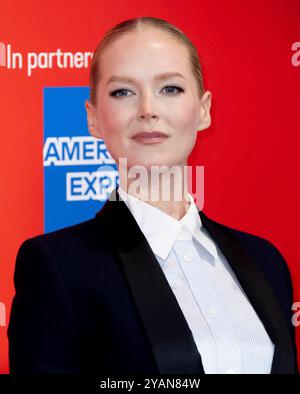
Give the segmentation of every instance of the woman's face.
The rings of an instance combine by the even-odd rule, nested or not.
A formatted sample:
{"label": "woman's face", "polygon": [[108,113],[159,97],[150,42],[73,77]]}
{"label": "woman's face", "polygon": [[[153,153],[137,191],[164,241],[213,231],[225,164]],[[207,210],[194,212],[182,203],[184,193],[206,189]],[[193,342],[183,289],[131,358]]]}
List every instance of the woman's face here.
{"label": "woman's face", "polygon": [[[118,163],[120,158],[127,158],[127,168],[137,165],[142,165],[148,168],[153,165],[166,165],[170,167],[174,165],[186,165],[188,156],[194,147],[198,130],[207,128],[210,124],[210,112],[211,93],[207,91],[200,102],[196,80],[191,70],[187,49],[168,34],[157,29],[149,29],[139,32],[129,33],[119,38],[102,52],[100,67],[101,77],[97,87],[97,104],[95,108],[89,101],[85,102],[88,118],[89,130],[93,136],[103,139],[114,160]],[[141,140],[133,138],[137,133],[155,131],[164,132],[168,136],[160,140]],[[182,76],[165,76],[161,79],[154,78],[164,73],[178,73]]]}

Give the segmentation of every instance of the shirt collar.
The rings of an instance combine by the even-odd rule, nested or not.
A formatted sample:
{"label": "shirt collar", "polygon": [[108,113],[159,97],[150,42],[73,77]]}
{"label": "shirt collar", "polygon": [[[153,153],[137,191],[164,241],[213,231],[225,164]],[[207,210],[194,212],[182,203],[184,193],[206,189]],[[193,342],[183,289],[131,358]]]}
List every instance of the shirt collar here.
{"label": "shirt collar", "polygon": [[159,209],[143,201],[128,193],[119,185],[118,192],[121,197],[131,212],[140,228],[144,234],[153,252],[164,260],[166,260],[176,240],[192,240],[193,237],[204,246],[213,257],[217,257],[217,250],[213,241],[205,234],[199,213],[196,205],[192,196],[188,193],[190,203],[187,213],[179,220],[176,219]]}

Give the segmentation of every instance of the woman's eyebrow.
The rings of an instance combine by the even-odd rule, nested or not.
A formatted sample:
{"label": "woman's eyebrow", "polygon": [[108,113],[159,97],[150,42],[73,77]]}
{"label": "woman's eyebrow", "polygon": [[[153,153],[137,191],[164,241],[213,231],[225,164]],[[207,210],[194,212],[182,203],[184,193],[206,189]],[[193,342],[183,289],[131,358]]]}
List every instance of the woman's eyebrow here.
{"label": "woman's eyebrow", "polygon": [[[123,76],[113,75],[108,80],[106,84],[107,85],[110,83],[115,82],[119,82],[136,83],[137,81],[137,79],[124,75]],[[183,75],[177,72],[166,72],[164,73],[155,75],[153,79],[154,82],[158,81],[163,80],[169,79],[173,77],[180,77],[184,79],[185,79]]]}

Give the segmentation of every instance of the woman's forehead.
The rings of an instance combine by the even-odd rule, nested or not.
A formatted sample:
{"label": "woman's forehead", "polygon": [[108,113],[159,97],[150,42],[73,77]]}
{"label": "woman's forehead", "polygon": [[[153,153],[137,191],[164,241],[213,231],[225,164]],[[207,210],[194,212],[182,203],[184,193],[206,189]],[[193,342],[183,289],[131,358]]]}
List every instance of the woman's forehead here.
{"label": "woman's forehead", "polygon": [[156,74],[171,72],[183,75],[189,73],[190,67],[190,62],[187,48],[181,43],[173,45],[174,39],[171,41],[143,40],[136,39],[136,37],[132,37],[132,41],[117,41],[115,42],[102,53],[99,60],[102,73],[106,80],[117,80],[118,76],[122,76],[126,75],[128,78],[136,76],[141,72],[151,73],[156,82],[158,78]]}
{"label": "woman's forehead", "polygon": [[126,33],[113,40],[102,52],[101,56],[112,59],[121,58],[125,61],[128,59],[133,60],[132,57],[143,56],[141,57],[150,58],[156,54],[160,57],[152,59],[159,61],[161,58],[176,57],[178,61],[183,56],[189,52],[185,44],[174,37],[169,33],[159,30],[161,29],[151,30],[147,30],[143,31],[138,31]]}

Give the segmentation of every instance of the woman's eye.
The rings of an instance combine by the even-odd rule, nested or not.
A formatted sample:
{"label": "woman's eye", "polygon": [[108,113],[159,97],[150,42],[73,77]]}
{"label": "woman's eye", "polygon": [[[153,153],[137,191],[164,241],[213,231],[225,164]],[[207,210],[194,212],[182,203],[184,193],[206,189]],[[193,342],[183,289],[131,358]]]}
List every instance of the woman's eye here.
{"label": "woman's eye", "polygon": [[128,96],[123,94],[119,95],[118,94],[119,92],[123,93],[125,92],[129,92],[129,90],[125,89],[120,89],[116,90],[110,93],[110,96],[117,97],[126,97]]}
{"label": "woman's eye", "polygon": [[164,89],[168,89],[167,93],[173,95],[175,95],[172,93],[172,89],[174,91],[173,89],[177,89],[178,92],[176,93],[175,91],[175,94],[180,94],[181,93],[185,91],[181,88],[176,86],[167,86],[165,87],[164,88]]}
{"label": "woman's eye", "polygon": [[[163,88],[164,89],[162,90],[167,89],[167,95],[176,95],[181,93],[185,91],[182,88],[175,86],[168,85]],[[128,97],[130,96],[125,93],[127,92],[131,92],[127,89],[119,89],[112,92],[110,92],[110,96],[117,97]],[[175,88],[175,93],[174,91]],[[177,93],[176,91],[177,89]]]}

